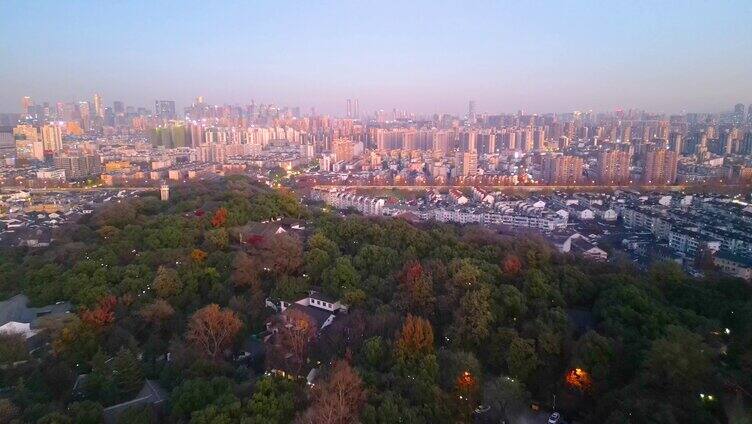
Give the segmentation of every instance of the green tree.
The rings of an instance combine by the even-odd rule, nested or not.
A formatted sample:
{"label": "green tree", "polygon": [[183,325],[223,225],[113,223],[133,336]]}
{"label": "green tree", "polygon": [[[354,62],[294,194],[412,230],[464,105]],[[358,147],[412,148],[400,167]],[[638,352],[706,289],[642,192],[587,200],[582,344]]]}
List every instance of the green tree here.
{"label": "green tree", "polygon": [[178,273],[175,269],[162,266],[160,266],[157,271],[155,278],[152,284],[156,294],[162,298],[170,298],[180,293],[182,286]]}
{"label": "green tree", "polygon": [[113,360],[113,370],[114,380],[118,388],[124,395],[129,396],[136,393],[142,388],[144,378],[140,363],[136,356],[129,349],[121,348]]}
{"label": "green tree", "polygon": [[525,411],[530,408],[531,400],[531,395],[520,381],[510,377],[505,376],[501,376],[493,380],[489,381],[483,388],[483,404],[491,407],[493,411],[501,411],[507,419],[511,419],[520,415]]}
{"label": "green tree", "polygon": [[103,408],[101,404],[88,400],[79,402],[75,402],[69,405],[68,410],[73,419],[76,424],[98,424],[102,422],[102,414]]}
{"label": "green tree", "polygon": [[456,311],[454,317],[454,321],[451,332],[453,341],[464,347],[476,347],[484,340],[488,337],[493,317],[491,310],[490,297],[490,291],[486,287],[482,287],[476,290],[469,291],[461,298],[459,307]]}
{"label": "green tree", "polygon": [[184,382],[173,391],[171,398],[171,403],[172,415],[177,418],[189,418],[192,412],[200,410],[209,405],[224,397],[232,394],[232,382],[225,378],[217,377],[210,380],[198,379],[191,379]]}
{"label": "green tree", "polygon": [[344,256],[336,259],[334,266],[326,270],[324,277],[324,281],[323,288],[326,293],[336,297],[340,297],[345,293],[359,287],[360,277],[356,270],[352,264],[349,257]]}
{"label": "green tree", "polygon": [[25,337],[19,333],[0,333],[0,364],[6,364],[24,360],[28,358],[28,350]]}
{"label": "green tree", "polygon": [[511,375],[524,381],[530,378],[537,369],[539,362],[535,349],[535,345],[533,340],[517,337],[512,340],[507,353],[507,365]]}
{"label": "green tree", "polygon": [[290,380],[272,376],[261,379],[257,385],[251,398],[246,408],[250,416],[249,423],[256,424],[281,424],[291,422],[296,414],[298,401],[296,400],[298,388],[294,382]]}
{"label": "green tree", "polygon": [[217,229],[207,231],[205,234],[206,239],[210,246],[216,249],[222,250],[226,249],[229,245],[229,234],[226,229],[227,228],[222,227]]}

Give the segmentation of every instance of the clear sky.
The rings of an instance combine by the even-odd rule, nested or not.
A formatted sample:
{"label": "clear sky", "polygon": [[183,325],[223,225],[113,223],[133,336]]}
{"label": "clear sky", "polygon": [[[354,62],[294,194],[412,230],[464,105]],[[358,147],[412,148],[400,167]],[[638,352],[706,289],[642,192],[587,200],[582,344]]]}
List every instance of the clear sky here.
{"label": "clear sky", "polygon": [[478,112],[605,110],[640,108],[664,112],[729,110],[735,102],[752,103],[752,1],[491,1],[387,1],[361,2],[350,0],[334,2],[306,1],[84,1],[0,0],[0,112],[19,112],[21,96],[29,95],[39,102],[86,100],[99,91],[107,104],[120,99],[128,104],[153,108],[154,99],[175,99],[181,108],[199,94],[211,103],[272,103],[341,114],[347,98],[359,98],[361,111],[398,108],[418,112],[466,112],[468,99],[475,99]]}

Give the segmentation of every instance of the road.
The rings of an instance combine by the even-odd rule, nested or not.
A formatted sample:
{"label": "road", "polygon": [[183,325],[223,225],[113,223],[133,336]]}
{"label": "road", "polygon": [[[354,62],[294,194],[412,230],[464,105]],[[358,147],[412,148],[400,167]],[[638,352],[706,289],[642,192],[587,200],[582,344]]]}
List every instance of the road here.
{"label": "road", "polygon": [[49,193],[83,192],[110,191],[116,191],[123,190],[140,192],[145,191],[158,191],[160,187],[83,187],[61,188],[38,188],[16,187],[0,187],[0,193],[24,191],[28,192],[32,194]]}
{"label": "road", "polygon": [[[624,190],[657,191],[681,191],[693,188],[699,188],[699,186],[689,185],[653,186],[621,186],[599,185],[557,185],[513,186],[503,185],[499,186],[479,185],[478,187],[495,191],[526,192],[549,191],[601,191]],[[411,191],[433,189],[443,190],[454,189],[465,189],[475,187],[472,185],[325,185],[320,184],[313,187],[325,189],[329,188],[352,189],[382,189],[387,190],[394,189]],[[723,189],[732,188],[735,186],[727,185]]]}

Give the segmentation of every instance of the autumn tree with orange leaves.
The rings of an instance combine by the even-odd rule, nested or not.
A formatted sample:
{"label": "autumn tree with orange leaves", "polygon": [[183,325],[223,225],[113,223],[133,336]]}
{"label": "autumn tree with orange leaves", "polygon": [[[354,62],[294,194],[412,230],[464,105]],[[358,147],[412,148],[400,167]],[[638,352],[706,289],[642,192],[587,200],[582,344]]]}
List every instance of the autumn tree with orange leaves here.
{"label": "autumn tree with orange leaves", "polygon": [[106,296],[99,300],[97,306],[93,309],[84,309],[79,313],[82,322],[96,329],[100,329],[114,322],[115,318],[114,310],[118,300],[113,296]]}
{"label": "autumn tree with orange leaves", "polygon": [[211,224],[214,228],[218,228],[224,225],[227,220],[228,215],[228,211],[225,207],[220,207],[214,213],[211,220]]}
{"label": "autumn tree with orange leaves", "polygon": [[398,357],[403,359],[420,357],[433,353],[434,349],[434,336],[432,327],[429,321],[423,318],[411,315],[408,315],[395,343],[395,347]]}
{"label": "autumn tree with orange leaves", "polygon": [[208,255],[207,253],[200,249],[193,249],[191,253],[191,259],[194,263],[198,264],[203,263],[206,259]]}
{"label": "autumn tree with orange leaves", "polygon": [[242,326],[242,322],[233,311],[226,309],[222,309],[216,304],[210,304],[194,313],[189,322],[186,338],[191,344],[206,356],[213,359],[218,359],[225,349],[232,345],[236,337]]}
{"label": "autumn tree with orange leaves", "polygon": [[335,362],[328,380],[315,388],[311,405],[305,413],[300,421],[305,424],[345,424],[358,422],[361,408],[366,400],[366,394],[362,380],[353,368],[346,361],[340,360]]}

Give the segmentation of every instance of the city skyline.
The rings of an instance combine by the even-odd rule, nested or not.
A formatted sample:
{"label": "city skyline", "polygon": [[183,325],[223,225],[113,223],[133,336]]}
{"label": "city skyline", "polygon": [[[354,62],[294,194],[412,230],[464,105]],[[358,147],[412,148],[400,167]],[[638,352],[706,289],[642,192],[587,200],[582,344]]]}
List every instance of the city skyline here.
{"label": "city skyline", "polygon": [[[752,93],[752,57],[741,53],[752,49],[752,30],[745,23],[752,13],[752,6],[742,1],[711,4],[696,2],[658,7],[642,2],[615,13],[607,6],[582,2],[564,5],[546,4],[537,8],[511,3],[475,5],[414,3],[396,9],[387,3],[378,8],[354,5],[222,5],[210,9],[195,3],[176,7],[133,3],[103,6],[89,1],[65,4],[9,2],[0,7],[15,18],[0,29],[0,48],[9,59],[0,64],[0,112],[15,112],[21,97],[67,101],[88,100],[95,93],[133,105],[151,105],[155,99],[174,99],[181,111],[199,93],[215,103],[276,103],[337,115],[345,113],[345,99],[359,99],[361,112],[395,108],[422,114],[440,112],[465,113],[468,99],[477,101],[477,112],[512,113],[520,109],[534,113],[586,110],[642,109],[665,113],[720,112]],[[36,22],[33,32],[23,28],[27,22]]]}
{"label": "city skyline", "polygon": [[[306,110],[297,105],[280,104],[273,102],[256,102],[254,98],[245,102],[228,103],[207,101],[204,95],[195,96],[192,101],[185,105],[178,104],[175,100],[159,99],[131,104],[116,99],[112,100],[103,99],[102,92],[96,92],[87,98],[83,96],[77,100],[71,101],[36,99],[30,96],[21,96],[16,110],[4,111],[0,110],[0,114],[11,115],[18,113],[22,116],[32,108],[44,106],[51,111],[70,105],[76,108],[92,108],[96,116],[102,117],[105,110],[111,110],[119,107],[132,109],[140,114],[146,113],[155,116],[173,120],[187,118],[186,112],[197,106],[206,107],[230,107],[237,108],[260,107],[270,107],[282,112],[294,112],[293,117],[324,115],[339,118],[368,118],[384,114],[410,118],[429,119],[435,115],[448,115],[467,119],[467,123],[472,125],[482,116],[510,116],[515,115],[538,116],[559,116],[575,114],[639,114],[643,113],[664,116],[700,115],[719,116],[738,114],[740,110],[743,115],[752,114],[752,102],[738,101],[714,111],[704,111],[684,110],[674,113],[669,113],[642,108],[617,108],[608,110],[578,109],[553,111],[553,110],[532,111],[520,109],[513,111],[486,110],[478,111],[476,100],[467,100],[465,111],[453,112],[446,111],[418,112],[395,108],[387,108],[363,109],[359,107],[359,99],[355,98],[342,99],[342,109],[328,113],[319,111],[315,105]],[[165,104],[169,104],[169,112],[159,111]]]}

